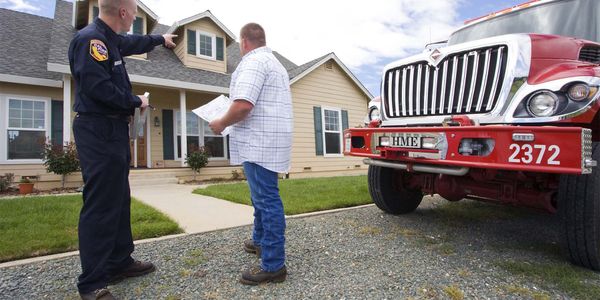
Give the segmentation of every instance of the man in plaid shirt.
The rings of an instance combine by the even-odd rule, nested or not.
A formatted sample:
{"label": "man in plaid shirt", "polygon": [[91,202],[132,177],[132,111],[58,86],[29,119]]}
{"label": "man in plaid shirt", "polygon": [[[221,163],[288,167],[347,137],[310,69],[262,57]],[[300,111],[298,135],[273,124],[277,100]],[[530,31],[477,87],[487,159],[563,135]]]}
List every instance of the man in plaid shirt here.
{"label": "man in plaid shirt", "polygon": [[253,234],[252,239],[244,242],[245,251],[259,255],[261,259],[261,264],[242,273],[241,283],[253,285],[269,282],[283,282],[287,274],[285,263],[285,217],[278,187],[278,173],[287,173],[289,169],[293,127],[291,96],[288,73],[266,45],[264,29],[256,23],[249,23],[242,28],[240,34],[240,49],[243,57],[232,76],[230,87],[230,94],[233,104],[223,118],[212,121],[209,125],[215,133],[220,134],[226,126],[234,125],[230,137],[230,150],[231,164],[242,164],[250,189],[252,202],[255,209]]}

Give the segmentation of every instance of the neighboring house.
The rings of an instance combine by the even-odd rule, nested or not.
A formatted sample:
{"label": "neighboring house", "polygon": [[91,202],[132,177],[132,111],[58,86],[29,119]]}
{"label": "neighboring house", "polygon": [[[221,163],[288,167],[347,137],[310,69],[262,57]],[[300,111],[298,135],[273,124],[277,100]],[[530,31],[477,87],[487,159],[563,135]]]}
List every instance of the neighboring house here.
{"label": "neighboring house", "polygon": [[[227,138],[211,132],[206,123],[190,111],[222,94],[228,95],[230,76],[241,59],[237,37],[209,11],[176,22],[170,27],[158,23],[156,14],[138,0],[138,16],[131,29],[132,33],[177,34],[177,47],[172,50],[160,47],[145,55],[137,55],[124,59],[136,94],[150,93],[150,101],[156,109],[149,114],[145,136],[132,142],[132,167],[152,169],[163,168],[181,168],[180,176],[189,175],[184,160],[189,146],[204,146],[212,153],[208,166],[203,172],[209,177],[231,177],[231,172],[240,166],[229,166]],[[70,2],[57,0],[54,20],[0,8],[0,116],[0,170],[0,174],[11,172],[19,176],[41,175],[42,183],[37,187],[50,187],[57,177],[45,173],[40,157],[41,141],[48,137],[56,144],[62,144],[73,140],[71,128],[73,116],[74,83],[70,75],[67,54],[70,41],[74,33],[88,24],[98,13],[98,0],[89,0]],[[290,74],[294,114],[294,134],[290,177],[325,176],[364,173],[366,169],[359,158],[343,156],[342,129],[361,124],[371,95],[335,54],[331,53],[299,66],[278,53],[273,52]],[[80,173],[69,178],[73,186],[81,182]]]}

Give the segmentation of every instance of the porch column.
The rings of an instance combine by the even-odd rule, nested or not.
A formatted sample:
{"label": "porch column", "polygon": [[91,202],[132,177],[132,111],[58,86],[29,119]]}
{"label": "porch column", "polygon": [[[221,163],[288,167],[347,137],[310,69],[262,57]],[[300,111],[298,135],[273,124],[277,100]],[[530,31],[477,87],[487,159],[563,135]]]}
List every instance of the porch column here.
{"label": "porch column", "polygon": [[69,143],[71,140],[71,109],[72,105],[71,94],[72,96],[71,89],[71,79],[70,75],[63,75],[63,143]]}
{"label": "porch column", "polygon": [[181,159],[181,166],[186,167],[185,159],[187,155],[187,129],[186,125],[187,121],[186,110],[186,94],[184,90],[180,90],[180,119],[181,125],[180,123],[181,131],[181,153],[180,151]]}
{"label": "porch column", "polygon": [[147,116],[146,123],[146,163],[147,161],[146,167],[150,169],[151,168],[152,168],[151,145],[151,129],[152,125],[150,124],[153,119],[152,116],[152,109],[151,111],[149,107],[148,109],[149,109]]}

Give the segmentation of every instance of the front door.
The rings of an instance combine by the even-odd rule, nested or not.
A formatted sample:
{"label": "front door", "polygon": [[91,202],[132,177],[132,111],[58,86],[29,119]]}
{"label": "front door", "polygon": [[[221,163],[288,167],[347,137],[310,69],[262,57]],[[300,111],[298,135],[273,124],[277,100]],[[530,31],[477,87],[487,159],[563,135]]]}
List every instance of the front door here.
{"label": "front door", "polygon": [[[137,140],[137,167],[147,167],[147,156],[146,158],[147,150],[146,141],[148,133],[147,133],[145,129],[143,137],[138,137]],[[131,158],[130,167],[134,167],[135,166],[135,162],[136,156],[134,155],[136,147],[135,146],[134,140],[130,140],[130,148]]]}

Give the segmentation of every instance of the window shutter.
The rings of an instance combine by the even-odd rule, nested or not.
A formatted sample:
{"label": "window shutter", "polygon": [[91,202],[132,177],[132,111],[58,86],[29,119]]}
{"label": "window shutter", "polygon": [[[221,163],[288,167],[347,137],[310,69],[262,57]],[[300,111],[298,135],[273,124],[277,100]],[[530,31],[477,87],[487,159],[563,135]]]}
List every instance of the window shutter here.
{"label": "window shutter", "polygon": [[133,34],[143,35],[143,18],[141,17],[136,17],[136,18],[133,24]]}
{"label": "window shutter", "polygon": [[173,110],[163,110],[162,113],[163,135],[163,156],[164,160],[174,160],[174,148],[173,143],[174,139],[173,120]]}
{"label": "window shutter", "polygon": [[317,106],[316,106],[314,107],[313,108],[314,122],[315,132],[315,139],[316,155],[318,156],[322,156],[323,154],[323,131],[321,113],[321,108]]}
{"label": "window shutter", "polygon": [[96,6],[94,6],[93,9],[93,18],[94,18],[98,17],[99,13],[99,8]]}
{"label": "window shutter", "polygon": [[187,53],[189,54],[196,55],[196,32],[193,30],[189,30],[188,28],[187,33]]}
{"label": "window shutter", "polygon": [[53,145],[63,145],[63,101],[59,101],[51,100],[51,134],[50,138]]}
{"label": "window shutter", "polygon": [[349,128],[348,121],[348,111],[346,110],[342,110],[342,129],[345,130]]}
{"label": "window shutter", "polygon": [[216,59],[220,61],[223,61],[224,59],[224,39],[220,37],[216,37]]}

